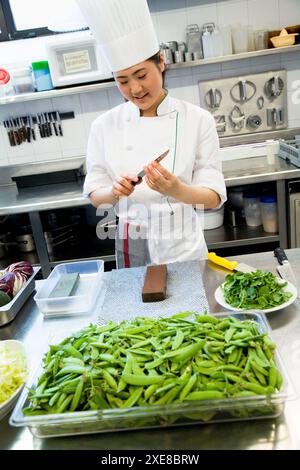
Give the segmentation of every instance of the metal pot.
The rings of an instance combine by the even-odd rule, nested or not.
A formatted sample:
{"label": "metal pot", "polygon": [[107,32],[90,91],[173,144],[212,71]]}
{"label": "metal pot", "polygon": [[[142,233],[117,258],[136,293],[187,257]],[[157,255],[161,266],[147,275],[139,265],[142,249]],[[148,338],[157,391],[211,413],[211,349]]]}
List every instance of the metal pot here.
{"label": "metal pot", "polygon": [[20,235],[15,237],[18,247],[19,251],[28,253],[29,252],[35,251],[35,245],[34,241],[33,236],[32,234],[27,234],[23,235]]}

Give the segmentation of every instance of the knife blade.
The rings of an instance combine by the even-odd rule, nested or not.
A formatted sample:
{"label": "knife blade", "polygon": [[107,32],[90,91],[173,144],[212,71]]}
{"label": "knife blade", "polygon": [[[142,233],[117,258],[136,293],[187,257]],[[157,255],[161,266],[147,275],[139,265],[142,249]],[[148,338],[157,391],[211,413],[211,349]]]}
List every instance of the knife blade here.
{"label": "knife blade", "polygon": [[210,252],[209,254],[208,252],[208,259],[212,262],[227,269],[231,271],[238,271],[244,273],[249,273],[257,271],[257,268],[251,266],[244,263],[239,263],[236,261],[230,261],[225,258],[218,256],[214,252]]}
{"label": "knife blade", "polygon": [[288,281],[292,284],[298,289],[296,277],[291,266],[287,257],[283,249],[279,247],[274,250],[274,255],[277,259],[280,265],[276,266],[277,271],[282,278]]}
{"label": "knife blade", "polygon": [[[145,176],[145,172],[143,169],[142,171],[138,173],[137,178],[140,180],[136,182],[132,182],[133,187],[134,186],[138,184],[143,180],[141,179]],[[169,149],[166,151],[154,160],[158,163],[164,158],[166,157],[169,152]]]}

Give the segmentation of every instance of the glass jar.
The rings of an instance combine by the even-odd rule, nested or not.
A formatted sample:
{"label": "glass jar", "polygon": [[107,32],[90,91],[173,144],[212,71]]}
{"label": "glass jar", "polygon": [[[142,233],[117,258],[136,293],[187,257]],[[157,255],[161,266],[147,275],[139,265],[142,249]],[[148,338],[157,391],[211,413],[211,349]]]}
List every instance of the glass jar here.
{"label": "glass jar", "polygon": [[36,62],[32,63],[32,70],[35,86],[35,90],[39,92],[53,89],[53,87],[49,66],[48,61],[39,61],[41,62]]}
{"label": "glass jar", "polygon": [[275,233],[278,232],[278,227],[277,204],[277,199],[275,195],[268,196],[264,196],[260,198],[262,221],[263,227],[265,232]]}
{"label": "glass jar", "polygon": [[33,84],[32,73],[31,68],[27,67],[28,68],[17,69],[13,71],[12,72],[12,76],[14,89],[16,94],[29,93],[31,93],[35,91],[34,82]]}
{"label": "glass jar", "polygon": [[249,192],[245,192],[247,193],[244,193],[244,207],[246,222],[249,227],[257,227],[261,225],[262,225],[261,210],[260,201],[258,195],[254,193]]}

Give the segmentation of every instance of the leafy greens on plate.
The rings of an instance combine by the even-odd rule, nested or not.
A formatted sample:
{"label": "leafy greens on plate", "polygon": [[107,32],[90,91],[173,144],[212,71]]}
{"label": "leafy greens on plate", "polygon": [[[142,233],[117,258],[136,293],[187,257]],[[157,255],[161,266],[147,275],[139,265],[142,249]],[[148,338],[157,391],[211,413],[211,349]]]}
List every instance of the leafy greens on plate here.
{"label": "leafy greens on plate", "polygon": [[237,272],[231,275],[227,275],[225,282],[222,287],[225,301],[230,305],[236,308],[247,309],[267,309],[278,306],[284,303],[292,297],[292,293],[284,291],[288,283],[282,281],[270,272],[265,272],[258,270],[250,273],[245,273]]}

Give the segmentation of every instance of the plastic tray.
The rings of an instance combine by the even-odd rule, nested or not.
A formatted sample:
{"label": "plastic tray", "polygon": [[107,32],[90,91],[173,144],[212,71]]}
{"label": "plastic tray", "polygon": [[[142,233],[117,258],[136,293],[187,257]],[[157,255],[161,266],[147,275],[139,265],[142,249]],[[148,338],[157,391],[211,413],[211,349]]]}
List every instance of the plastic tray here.
{"label": "plastic tray", "polygon": [[0,308],[0,327],[5,325],[11,322],[16,316],[26,301],[35,289],[35,278],[36,274],[40,271],[40,267],[34,267],[32,276],[26,282],[18,293],[12,300],[11,302]]}
{"label": "plastic tray", "polygon": [[[102,280],[104,269],[104,260],[93,260],[91,261],[74,262],[57,265],[37,293],[34,298],[40,311],[47,317],[63,316],[73,314],[80,314],[89,312],[93,306],[103,285]],[[79,278],[74,295],[66,297],[49,298],[49,295],[61,277],[68,273],[79,273]]]}
{"label": "plastic tray", "polygon": [[[273,418],[279,416],[284,409],[285,401],[293,396],[293,389],[278,353],[276,350],[275,358],[277,366],[281,372],[283,379],[282,391],[269,396],[259,396],[212,400],[157,406],[137,407],[96,411],[76,412],[60,414],[31,416],[23,416],[22,409],[28,405],[28,387],[33,387],[41,373],[41,368],[33,380],[28,383],[17,404],[10,419],[10,424],[14,426],[28,426],[33,435],[40,438],[85,434],[116,431],[199,424],[266,418]],[[227,313],[214,315],[219,318],[233,316],[241,320],[252,319],[259,323],[261,332],[267,332],[272,339],[270,327],[264,315],[256,313]]]}

